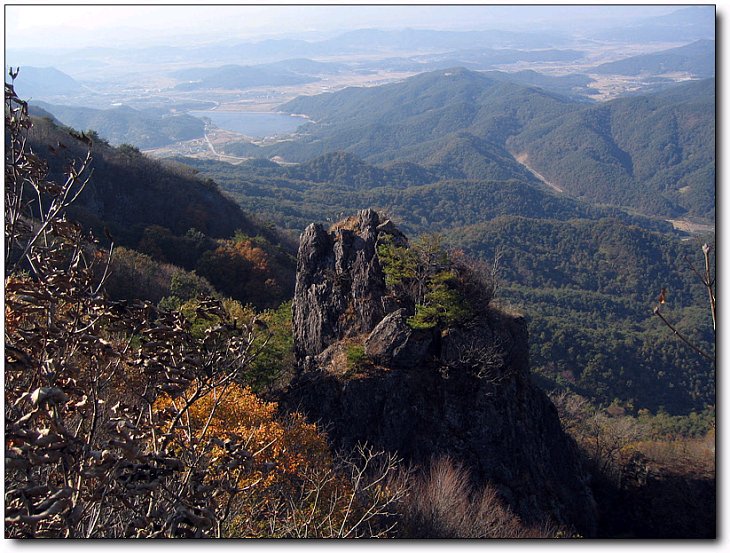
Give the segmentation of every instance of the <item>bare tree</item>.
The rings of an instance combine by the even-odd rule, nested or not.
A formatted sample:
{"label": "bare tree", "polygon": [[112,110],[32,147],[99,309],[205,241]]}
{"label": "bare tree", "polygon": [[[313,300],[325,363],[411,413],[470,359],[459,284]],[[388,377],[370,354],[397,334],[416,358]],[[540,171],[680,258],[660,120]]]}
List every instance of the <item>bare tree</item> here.
{"label": "bare tree", "polygon": [[334,470],[309,470],[295,493],[276,498],[276,508],[270,510],[267,536],[294,538],[331,538],[392,537],[399,520],[399,508],[408,492],[408,481],[401,475],[399,459],[393,454],[373,451],[371,447],[359,444],[351,455],[340,455],[336,461]]}

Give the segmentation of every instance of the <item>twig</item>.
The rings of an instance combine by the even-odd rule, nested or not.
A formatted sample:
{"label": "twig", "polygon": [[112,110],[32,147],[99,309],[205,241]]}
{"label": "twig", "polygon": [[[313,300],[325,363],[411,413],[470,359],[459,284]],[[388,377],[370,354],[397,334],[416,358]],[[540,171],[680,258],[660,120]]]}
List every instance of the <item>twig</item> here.
{"label": "twig", "polygon": [[654,310],[654,314],[658,316],[670,330],[686,344],[696,352],[714,363],[715,363],[715,358],[703,351],[693,344],[683,335],[670,323],[667,320],[660,312],[659,305]]}

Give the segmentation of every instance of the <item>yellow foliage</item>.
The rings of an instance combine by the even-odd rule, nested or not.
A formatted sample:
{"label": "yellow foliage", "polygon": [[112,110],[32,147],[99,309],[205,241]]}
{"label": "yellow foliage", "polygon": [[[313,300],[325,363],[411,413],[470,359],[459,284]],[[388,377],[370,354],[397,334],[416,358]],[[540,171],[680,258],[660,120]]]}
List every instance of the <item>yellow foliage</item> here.
{"label": "yellow foliage", "polygon": [[[219,470],[217,460],[225,460],[227,451],[217,441],[231,440],[244,443],[253,464],[225,474],[229,478],[233,477],[239,487],[255,486],[262,491],[275,486],[292,487],[305,470],[332,468],[332,458],[324,436],[318,430],[315,424],[308,423],[303,416],[296,414],[283,421],[277,418],[277,404],[260,399],[249,389],[231,383],[222,394],[213,392],[196,401],[188,410],[180,434],[191,431],[198,441],[211,443],[210,454],[213,461],[209,475],[210,479],[224,477],[223,470]],[[173,400],[167,397],[155,403],[155,409],[162,410],[173,405],[180,410],[184,404],[183,397]],[[190,397],[195,390],[191,390],[186,396]]]}
{"label": "yellow foliage", "polygon": [[228,298],[223,300],[223,304],[227,314],[232,320],[236,320],[247,325],[255,318],[257,314],[255,309],[249,305],[243,306],[240,301]]}
{"label": "yellow foliage", "polygon": [[[277,404],[265,401],[255,395],[249,388],[231,384],[221,394],[212,392],[194,402],[182,418],[175,432],[177,444],[173,448],[193,448],[207,455],[206,483],[225,481],[241,491],[231,506],[231,516],[223,532],[230,537],[307,537],[322,537],[366,532],[366,528],[358,529],[359,521],[383,514],[373,508],[383,500],[386,505],[399,494],[388,489],[388,482],[366,490],[364,482],[353,480],[350,474],[335,462],[324,435],[299,412],[280,419]],[[173,399],[168,397],[153,404],[157,413],[170,424],[170,413],[179,413],[185,404],[183,396]],[[229,448],[241,444],[248,453],[244,463],[231,467],[232,455]],[[191,388],[184,396],[191,398],[197,390]]]}

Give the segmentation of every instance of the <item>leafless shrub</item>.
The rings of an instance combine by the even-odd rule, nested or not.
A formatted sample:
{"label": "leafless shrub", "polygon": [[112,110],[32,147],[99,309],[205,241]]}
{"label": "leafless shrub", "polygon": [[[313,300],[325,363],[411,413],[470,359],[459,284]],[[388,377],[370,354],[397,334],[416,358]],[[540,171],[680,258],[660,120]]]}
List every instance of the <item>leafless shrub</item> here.
{"label": "leafless shrub", "polygon": [[564,429],[575,440],[585,453],[589,461],[599,473],[615,483],[620,484],[622,469],[622,460],[627,448],[637,441],[642,433],[639,423],[634,417],[621,415],[615,417],[596,409],[583,397],[567,391],[562,391],[549,395],[557,409]]}
{"label": "leafless shrub", "polygon": [[473,329],[465,332],[459,331],[449,334],[447,358],[441,369],[442,376],[447,378],[451,369],[465,370],[479,379],[492,384],[497,384],[505,380],[510,374],[504,370],[506,352],[501,340],[493,335],[491,340],[483,328],[480,332]]}
{"label": "leafless shrub", "polygon": [[550,392],[549,397],[556,408],[562,425],[564,430],[575,437],[575,432],[579,430],[586,422],[592,412],[592,408],[589,401],[584,397],[566,390]]}
{"label": "leafless shrub", "polygon": [[333,467],[311,466],[306,470],[296,488],[283,490],[268,498],[253,497],[247,498],[255,502],[239,510],[248,516],[240,516],[232,521],[230,532],[232,536],[272,537],[283,538],[381,538],[393,536],[398,521],[397,508],[407,492],[405,479],[400,478],[400,463],[395,455],[373,451],[370,447],[359,445],[350,456],[338,456]]}
{"label": "leafless shrub", "polygon": [[493,260],[489,262],[468,256],[461,250],[449,252],[449,257],[459,282],[459,289],[466,303],[471,306],[483,310],[487,307],[496,295],[499,284],[500,261],[503,254],[502,250],[497,250],[494,255]]}
{"label": "leafless shrub", "polygon": [[583,446],[588,449],[589,455],[593,462],[597,464],[599,471],[618,482],[621,474],[620,456],[625,447],[636,441],[640,434],[636,420],[631,417],[624,417],[612,418],[601,413],[597,413],[588,419],[584,431]]}
{"label": "leafless shrub", "polygon": [[495,538],[499,539],[522,538],[545,538],[558,536],[558,530],[549,526],[537,527],[526,525],[504,504],[494,486],[488,484],[478,491],[473,489],[468,471],[457,465],[449,457],[436,459],[431,465],[428,473],[411,477],[410,492],[403,508],[404,518],[402,533],[404,537],[419,538]]}
{"label": "leafless shrub", "polygon": [[[208,427],[192,428],[189,415],[192,406],[207,398],[210,421],[233,380],[266,345],[266,340],[254,340],[254,323],[238,325],[228,318],[220,301],[202,301],[197,316],[212,322],[201,337],[181,314],[162,312],[147,302],[128,306],[107,301],[102,293],[112,251],[103,252],[64,214],[88,182],[91,142],[85,135],[77,137],[90,146],[84,161],[69,161],[65,184],[46,182],[46,165],[28,148],[24,135],[31,125],[25,104],[15,94],[12,84],[5,84],[5,113],[9,144],[6,156],[5,217],[6,272],[5,339],[5,520],[7,537],[220,536],[234,498],[244,492],[238,474],[256,469],[256,452],[248,451],[246,436],[231,436],[225,443],[207,436]],[[215,452],[226,450],[225,460]]]}

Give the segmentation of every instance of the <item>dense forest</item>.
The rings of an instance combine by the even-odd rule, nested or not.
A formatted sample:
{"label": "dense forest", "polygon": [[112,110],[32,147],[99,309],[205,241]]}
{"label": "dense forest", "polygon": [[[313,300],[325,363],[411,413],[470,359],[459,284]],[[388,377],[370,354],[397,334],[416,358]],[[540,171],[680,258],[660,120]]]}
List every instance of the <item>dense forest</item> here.
{"label": "dense forest", "polygon": [[670,290],[671,316],[677,326],[710,352],[714,352],[714,334],[704,287],[688,265],[703,266],[700,244],[696,241],[684,242],[634,226],[627,226],[611,219],[559,221],[500,216],[492,221],[451,231],[448,236],[452,242],[470,252],[487,258],[500,251],[503,285],[501,295],[504,301],[523,311],[529,320],[531,333],[531,361],[536,372],[552,382],[549,386],[572,389],[602,405],[617,402],[631,408],[682,414],[702,410],[715,402],[715,366],[675,338],[653,313],[661,288]]}
{"label": "dense forest", "polygon": [[310,222],[332,218],[367,205],[379,208],[395,216],[408,232],[441,231],[455,227],[474,224],[500,215],[519,215],[527,217],[560,219],[612,217],[627,223],[658,231],[671,232],[672,226],[667,222],[638,215],[616,208],[595,205],[547,192],[531,177],[524,182],[515,178],[504,180],[481,178],[471,180],[441,176],[432,169],[408,162],[396,162],[379,167],[368,164],[351,154],[336,151],[295,166],[282,166],[268,160],[252,159],[237,165],[207,160],[180,158],[175,160],[196,169],[201,177],[214,179],[222,189],[241,205],[260,214],[280,227],[298,230]]}

